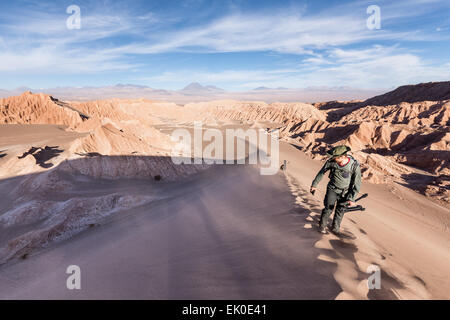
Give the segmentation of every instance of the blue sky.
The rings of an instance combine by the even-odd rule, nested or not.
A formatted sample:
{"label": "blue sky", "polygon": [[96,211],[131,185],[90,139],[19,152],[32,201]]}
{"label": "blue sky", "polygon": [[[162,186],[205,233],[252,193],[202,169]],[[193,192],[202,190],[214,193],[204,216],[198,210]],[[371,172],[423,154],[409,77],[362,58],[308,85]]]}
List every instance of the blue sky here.
{"label": "blue sky", "polygon": [[[21,86],[36,88],[48,88],[60,86],[102,86],[123,83],[146,85],[154,88],[179,89],[192,82],[218,86],[228,90],[245,91],[259,86],[296,88],[315,87],[348,87],[370,89],[381,89],[421,82],[450,80],[450,0],[347,1],[340,0],[320,1],[216,0],[114,1],[5,1],[0,1],[0,88],[11,89]],[[81,29],[67,29],[66,21],[70,15],[65,12],[69,5],[78,5],[81,10]],[[370,30],[365,23],[370,16],[366,11],[369,5],[378,5],[381,11],[381,29]]]}

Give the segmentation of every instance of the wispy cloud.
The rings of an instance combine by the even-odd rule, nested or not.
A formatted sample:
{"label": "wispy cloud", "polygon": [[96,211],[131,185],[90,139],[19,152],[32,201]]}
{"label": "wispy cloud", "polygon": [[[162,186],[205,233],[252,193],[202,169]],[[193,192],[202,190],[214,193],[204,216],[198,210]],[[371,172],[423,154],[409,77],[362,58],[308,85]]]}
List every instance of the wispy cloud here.
{"label": "wispy cloud", "polygon": [[[403,27],[396,22],[414,18],[425,12],[435,12],[440,5],[449,6],[442,0],[381,1],[383,25],[382,30],[368,30],[366,26],[367,13],[365,9],[372,1],[360,1],[328,7],[311,13],[307,10],[294,10],[283,8],[250,12],[236,8],[231,11],[184,25],[182,16],[161,16],[151,11],[143,11],[137,14],[129,10],[109,10],[105,12],[95,9],[82,11],[82,30],[67,30],[66,25],[67,13],[61,12],[37,10],[42,7],[37,1],[35,8],[0,13],[0,71],[28,74],[89,74],[116,71],[132,71],[138,74],[134,78],[151,83],[175,83],[191,81],[201,81],[237,87],[248,87],[249,83],[274,86],[331,85],[340,84],[366,86],[395,85],[402,82],[416,82],[422,79],[436,80],[450,76],[447,64],[426,58],[403,45],[407,42],[448,40],[450,34],[445,27],[445,21],[439,24],[441,29],[431,35],[425,31],[423,25],[416,25],[409,20],[410,29]],[[267,52],[299,57],[285,68],[275,65],[262,67],[258,66],[223,67],[220,71],[207,65],[201,68],[174,70],[169,63],[165,71],[150,76],[139,74],[140,69],[150,70],[153,66],[144,59],[154,54],[175,53],[216,53]]]}
{"label": "wispy cloud", "polygon": [[268,14],[246,14],[238,13],[223,17],[208,24],[180,30],[170,30],[129,45],[114,48],[112,52],[144,54],[180,51],[185,52],[232,52],[273,51],[283,53],[301,54],[308,53],[315,49],[321,49],[331,46],[342,46],[370,40],[404,40],[409,38],[417,40],[427,40],[428,36],[417,30],[398,32],[383,30],[368,30],[366,26],[367,17],[364,11],[356,13],[351,11],[339,15],[335,14],[324,14],[311,16],[301,15],[284,11]]}

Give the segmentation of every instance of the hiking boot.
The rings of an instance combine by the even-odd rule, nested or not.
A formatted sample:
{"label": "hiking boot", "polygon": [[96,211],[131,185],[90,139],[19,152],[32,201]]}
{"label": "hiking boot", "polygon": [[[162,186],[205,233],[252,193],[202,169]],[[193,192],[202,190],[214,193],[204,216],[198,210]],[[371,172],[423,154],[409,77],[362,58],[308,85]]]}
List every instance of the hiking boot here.
{"label": "hiking boot", "polygon": [[337,229],[332,229],[331,231],[334,235],[339,236],[341,235],[340,231]]}

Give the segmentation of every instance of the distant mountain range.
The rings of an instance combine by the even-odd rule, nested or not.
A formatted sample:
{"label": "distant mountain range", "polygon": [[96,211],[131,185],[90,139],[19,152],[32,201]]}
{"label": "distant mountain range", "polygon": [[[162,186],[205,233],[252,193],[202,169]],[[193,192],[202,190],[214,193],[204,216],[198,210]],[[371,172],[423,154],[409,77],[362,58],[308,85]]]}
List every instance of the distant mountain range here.
{"label": "distant mountain range", "polygon": [[216,93],[220,93],[225,92],[225,90],[212,85],[204,86],[196,82],[193,82],[188,85],[179,91],[189,93]]}
{"label": "distant mountain range", "polygon": [[84,101],[97,99],[120,98],[144,98],[152,100],[158,100],[174,102],[180,104],[185,104],[190,102],[194,102],[216,100],[240,100],[273,102],[277,101],[282,102],[315,102],[337,100],[363,100],[388,91],[383,89],[375,90],[361,89],[345,87],[327,87],[291,88],[279,87],[275,88],[263,87],[258,87],[248,91],[236,92],[227,91],[214,85],[203,85],[197,82],[193,82],[179,90],[156,89],[144,85],[126,84],[119,84],[111,86],[93,87],[89,86],[83,87],[60,87],[44,89],[40,88],[36,89],[26,87],[22,87],[11,90],[6,90],[0,89],[0,98],[19,95],[26,91],[47,93],[61,100],[69,100]]}

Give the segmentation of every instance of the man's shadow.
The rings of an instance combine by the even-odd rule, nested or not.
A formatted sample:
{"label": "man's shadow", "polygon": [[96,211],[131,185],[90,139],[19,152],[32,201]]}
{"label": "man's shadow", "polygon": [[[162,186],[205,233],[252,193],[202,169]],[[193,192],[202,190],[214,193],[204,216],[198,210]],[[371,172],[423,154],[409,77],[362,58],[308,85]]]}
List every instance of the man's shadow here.
{"label": "man's shadow", "polygon": [[17,158],[21,159],[24,158],[28,155],[32,155],[35,159],[37,164],[43,168],[49,168],[53,166],[52,162],[51,164],[46,162],[57,156],[65,150],[59,149],[58,150],[58,146],[51,147],[49,146],[45,146],[44,148],[36,147],[31,147],[29,150]]}

